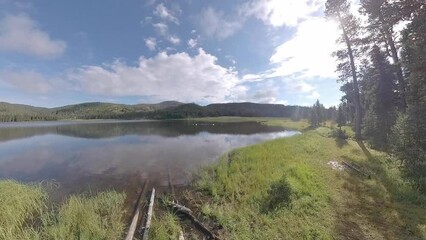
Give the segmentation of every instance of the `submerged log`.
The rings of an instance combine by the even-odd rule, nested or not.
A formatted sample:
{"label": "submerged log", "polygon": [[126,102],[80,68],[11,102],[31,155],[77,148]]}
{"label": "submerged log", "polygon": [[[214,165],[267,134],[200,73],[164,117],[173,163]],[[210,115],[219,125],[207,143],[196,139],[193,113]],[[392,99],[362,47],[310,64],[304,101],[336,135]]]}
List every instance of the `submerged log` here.
{"label": "submerged log", "polygon": [[148,236],[151,223],[151,221],[153,213],[153,208],[155,197],[155,188],[153,188],[152,191],[150,199],[148,211],[147,215],[147,219],[146,224],[144,229],[143,240],[148,240]]}
{"label": "submerged log", "polygon": [[129,228],[128,232],[125,238],[125,240],[133,240],[133,239],[137,225],[138,220],[140,215],[140,206],[142,202],[143,202],[142,197],[146,195],[147,188],[148,184],[148,180],[146,180],[143,188],[138,197],[137,202],[135,207],[133,216],[132,221]]}

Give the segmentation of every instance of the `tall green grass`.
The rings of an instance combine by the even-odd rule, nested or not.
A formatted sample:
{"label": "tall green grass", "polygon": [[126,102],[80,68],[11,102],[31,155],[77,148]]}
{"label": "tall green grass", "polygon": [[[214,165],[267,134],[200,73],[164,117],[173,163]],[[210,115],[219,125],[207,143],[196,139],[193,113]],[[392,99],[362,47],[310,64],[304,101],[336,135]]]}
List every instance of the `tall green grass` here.
{"label": "tall green grass", "polygon": [[158,214],[153,216],[152,227],[149,233],[150,239],[159,240],[161,240],[178,239],[181,229],[177,218],[173,213],[169,212],[161,212]]}
{"label": "tall green grass", "polygon": [[40,215],[45,211],[47,195],[45,191],[38,185],[24,185],[14,181],[8,180],[0,181],[0,239],[35,239],[39,238],[39,234],[37,230],[31,226],[35,225],[37,220],[36,216]]}
{"label": "tall green grass", "polygon": [[0,181],[0,240],[21,239],[25,240],[46,239],[58,240],[67,239],[117,239],[121,237],[125,228],[123,219],[124,213],[124,205],[125,195],[114,191],[100,193],[94,196],[81,195],[77,196],[72,196],[56,208],[48,207],[49,203],[46,191],[39,185],[27,185],[9,180]]}
{"label": "tall green grass", "polygon": [[[235,150],[217,164],[203,169],[194,185],[197,193],[202,193],[204,202],[199,207],[204,215],[224,226],[225,232],[222,237],[226,239],[344,239],[348,238],[359,239],[371,237],[371,239],[426,239],[426,197],[416,191],[403,179],[396,160],[383,153],[372,150],[355,141],[333,138],[331,128],[321,127],[290,138],[279,139]],[[345,161],[356,165],[370,176],[370,178],[349,169],[345,171],[333,170],[328,162],[332,160],[340,162]]]}
{"label": "tall green grass", "polygon": [[301,131],[306,129],[310,126],[309,125],[308,121],[304,119],[303,120],[295,121],[288,118],[281,118],[259,117],[230,117],[232,116],[226,117],[217,117],[195,118],[189,119],[187,120],[192,120],[210,122],[259,122],[266,125],[275,126],[279,126],[287,128]]}
{"label": "tall green grass", "polygon": [[[315,145],[315,139],[310,139],[311,134],[293,137],[289,139],[281,139],[236,150],[232,155],[231,161],[224,159],[217,165],[207,170],[195,184],[196,188],[207,194],[212,201],[204,204],[201,209],[203,213],[220,223],[227,231],[226,239],[329,239],[333,237],[332,209],[329,203],[330,195],[327,185],[327,178],[323,175],[332,171],[315,158],[324,154],[321,149]],[[299,142],[304,142],[303,146]]]}

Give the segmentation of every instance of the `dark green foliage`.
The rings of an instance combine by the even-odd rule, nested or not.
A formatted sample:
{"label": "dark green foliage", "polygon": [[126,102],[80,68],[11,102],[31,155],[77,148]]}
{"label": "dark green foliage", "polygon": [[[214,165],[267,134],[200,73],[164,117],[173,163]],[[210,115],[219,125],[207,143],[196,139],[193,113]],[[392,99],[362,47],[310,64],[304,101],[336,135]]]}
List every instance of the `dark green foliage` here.
{"label": "dark green foliage", "polygon": [[392,57],[393,65],[390,71],[395,73],[397,81],[396,81],[398,88],[398,106],[404,111],[406,107],[406,79],[404,78],[402,68],[398,54],[398,48],[394,41],[393,31],[394,25],[399,22],[398,13],[398,8],[395,3],[390,3],[384,0],[361,0],[361,12],[362,12],[369,17],[368,26],[366,27],[369,31],[370,37],[370,41],[376,44],[384,46],[387,54]]}
{"label": "dark green foliage", "polygon": [[389,146],[388,142],[391,129],[395,121],[395,110],[397,96],[395,96],[395,87],[396,79],[392,67],[381,50],[376,46],[374,46],[370,54],[371,60],[371,66],[368,66],[363,79],[365,89],[363,93],[365,110],[363,127],[364,135],[368,140],[372,147],[379,149],[385,149]]}
{"label": "dark green foliage", "polygon": [[407,101],[408,107],[406,115],[401,117],[395,127],[394,146],[395,152],[403,161],[406,168],[407,174],[416,184],[419,189],[426,193],[426,20],[426,7],[423,5],[414,15],[412,22],[408,24],[403,34],[403,50],[402,57],[405,70],[408,77],[408,89]]}
{"label": "dark green foliage", "polygon": [[346,119],[343,108],[342,104],[340,104],[338,108],[337,117],[336,121],[338,125],[339,128],[345,125],[346,123]]}
{"label": "dark green foliage", "polygon": [[[334,54],[339,61],[337,68],[340,74],[339,80],[343,82],[341,89],[345,94],[342,99],[342,105],[338,112],[338,125],[342,126],[344,121],[351,123],[358,130],[360,111],[363,118],[363,134],[372,147],[377,149],[388,150],[392,147],[393,151],[403,163],[406,174],[419,189],[426,193],[426,20],[426,5],[424,0],[361,0],[360,13],[369,18],[361,25],[349,11],[349,0],[327,0],[325,12],[326,16],[337,20],[342,31],[342,38],[340,42],[346,44],[346,49],[338,50]],[[401,21],[408,21],[405,29],[401,32],[402,38],[401,44],[398,44],[394,30]],[[357,105],[357,94],[362,106]],[[359,80],[359,92],[356,85],[356,80]],[[352,77],[353,81],[347,81]],[[392,58],[392,62],[387,61]]]}
{"label": "dark green foliage", "polygon": [[290,184],[288,180],[284,175],[280,180],[276,182],[271,184],[270,189],[268,189],[267,196],[263,205],[263,209],[266,213],[275,211],[279,208],[284,207],[289,205],[291,198],[292,193],[292,189]]}
{"label": "dark green foliage", "polygon": [[321,125],[326,120],[325,115],[325,109],[323,105],[321,104],[320,103],[318,99],[315,104],[313,106],[311,110],[310,118],[309,121],[311,126],[313,127],[317,127]]}

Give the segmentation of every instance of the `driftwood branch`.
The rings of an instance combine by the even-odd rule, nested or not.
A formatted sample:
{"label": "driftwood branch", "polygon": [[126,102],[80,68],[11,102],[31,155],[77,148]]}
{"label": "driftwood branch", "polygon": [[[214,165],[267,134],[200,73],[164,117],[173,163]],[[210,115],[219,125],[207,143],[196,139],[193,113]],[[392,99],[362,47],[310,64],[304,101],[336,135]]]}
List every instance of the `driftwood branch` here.
{"label": "driftwood branch", "polygon": [[153,187],[150,199],[148,211],[147,215],[147,219],[146,224],[144,229],[143,240],[148,240],[148,236],[151,223],[151,221],[153,213],[153,206],[155,198],[155,190]]}
{"label": "driftwood branch", "polygon": [[355,171],[362,175],[366,176],[366,177],[370,178],[370,175],[364,172],[357,167],[345,161],[343,161],[343,164]]}
{"label": "driftwood branch", "polygon": [[181,214],[187,217],[197,228],[198,229],[210,239],[219,240],[219,238],[212,233],[208,228],[193,215],[191,210],[188,208],[182,205],[173,202],[169,204],[172,209],[177,213]]}
{"label": "driftwood branch", "polygon": [[148,180],[146,180],[143,188],[138,197],[136,205],[134,211],[132,221],[129,228],[128,232],[125,238],[125,240],[133,240],[133,239],[137,225],[138,220],[140,215],[140,206],[142,202],[143,202],[142,197],[146,195],[147,186],[148,184]]}

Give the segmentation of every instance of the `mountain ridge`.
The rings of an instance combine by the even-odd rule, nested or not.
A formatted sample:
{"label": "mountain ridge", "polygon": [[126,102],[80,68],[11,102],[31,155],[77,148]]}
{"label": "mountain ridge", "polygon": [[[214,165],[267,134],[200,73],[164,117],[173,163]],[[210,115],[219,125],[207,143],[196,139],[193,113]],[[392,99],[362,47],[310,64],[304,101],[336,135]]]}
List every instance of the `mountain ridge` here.
{"label": "mountain ridge", "polygon": [[122,104],[102,102],[88,102],[51,108],[33,106],[29,105],[4,102],[0,102],[0,122],[23,121],[57,120],[72,119],[140,119],[144,118],[151,119],[177,119],[199,117],[234,116],[253,117],[297,117],[306,118],[308,113],[309,107],[293,106],[287,106],[280,104],[272,104],[245,102],[221,103],[214,103],[204,106],[193,103],[184,103],[176,101],[164,101],[159,103]]}

